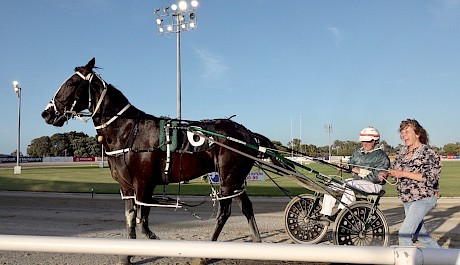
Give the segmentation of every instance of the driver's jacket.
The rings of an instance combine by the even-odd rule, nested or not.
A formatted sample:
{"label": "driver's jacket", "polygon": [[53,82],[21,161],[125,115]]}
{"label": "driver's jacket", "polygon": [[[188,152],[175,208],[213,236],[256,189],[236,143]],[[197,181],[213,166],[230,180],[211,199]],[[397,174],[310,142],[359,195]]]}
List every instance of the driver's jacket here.
{"label": "driver's jacket", "polygon": [[362,147],[356,150],[352,155],[349,160],[348,165],[350,169],[357,167],[361,169],[365,169],[371,171],[367,176],[363,178],[353,173],[353,179],[363,179],[371,181],[375,184],[380,184],[382,185],[386,182],[381,182],[378,177],[379,172],[386,171],[390,166],[390,161],[387,155],[383,149],[383,144],[382,146],[377,147],[370,151],[366,152]]}

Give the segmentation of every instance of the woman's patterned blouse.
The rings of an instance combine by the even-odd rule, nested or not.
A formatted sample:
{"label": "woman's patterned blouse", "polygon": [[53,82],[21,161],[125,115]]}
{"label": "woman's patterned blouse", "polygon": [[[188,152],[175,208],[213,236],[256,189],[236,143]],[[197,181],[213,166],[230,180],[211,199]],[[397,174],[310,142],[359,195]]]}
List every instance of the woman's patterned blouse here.
{"label": "woman's patterned blouse", "polygon": [[439,189],[439,180],[441,169],[440,157],[435,151],[428,146],[422,144],[421,146],[417,147],[409,158],[404,158],[408,152],[408,148],[405,146],[398,150],[395,156],[394,166],[393,169],[402,170],[414,173],[422,173],[422,181],[419,181],[407,178],[399,178],[397,184],[398,195],[403,202],[410,202],[433,196]]}

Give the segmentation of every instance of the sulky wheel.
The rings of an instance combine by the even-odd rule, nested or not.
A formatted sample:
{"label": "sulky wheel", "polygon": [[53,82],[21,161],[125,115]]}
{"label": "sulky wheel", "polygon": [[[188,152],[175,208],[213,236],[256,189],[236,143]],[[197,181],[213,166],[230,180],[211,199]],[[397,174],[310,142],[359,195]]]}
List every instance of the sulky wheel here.
{"label": "sulky wheel", "polygon": [[309,243],[314,244],[319,242],[323,238],[327,231],[328,227],[328,223],[319,221],[321,207],[322,203],[318,203],[313,211],[312,210],[309,217],[308,214],[310,210],[311,210],[315,201],[316,197],[312,195],[303,194],[295,197],[289,202],[285,209],[285,228],[290,238],[297,243]]}
{"label": "sulky wheel", "polygon": [[371,246],[387,246],[389,242],[389,227],[384,215],[377,207],[374,213],[371,217],[371,212],[373,205],[367,202],[355,202],[349,206],[349,209],[343,209],[338,215],[333,230],[334,244],[339,245]]}

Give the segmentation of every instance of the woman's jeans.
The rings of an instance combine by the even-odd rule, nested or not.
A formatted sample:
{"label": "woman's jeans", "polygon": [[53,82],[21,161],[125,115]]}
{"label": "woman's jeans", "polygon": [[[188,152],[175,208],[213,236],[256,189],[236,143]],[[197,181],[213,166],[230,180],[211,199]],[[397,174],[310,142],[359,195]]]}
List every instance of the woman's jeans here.
{"label": "woman's jeans", "polygon": [[[430,210],[434,208],[437,202],[437,196],[430,197],[424,198],[423,199],[411,202],[404,203],[405,218],[399,231],[399,246],[413,246],[412,235],[416,232],[417,228],[422,221],[425,216]],[[436,241],[429,235],[426,229],[423,223],[418,234],[418,241],[423,244],[423,246],[430,248],[438,248],[440,247]]]}

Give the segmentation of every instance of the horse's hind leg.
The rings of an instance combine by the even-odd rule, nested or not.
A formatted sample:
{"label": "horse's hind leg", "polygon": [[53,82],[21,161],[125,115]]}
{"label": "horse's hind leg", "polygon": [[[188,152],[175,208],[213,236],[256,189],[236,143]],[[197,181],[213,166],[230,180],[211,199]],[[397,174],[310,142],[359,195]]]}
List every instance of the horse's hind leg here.
{"label": "horse's hind leg", "polygon": [[159,237],[149,229],[148,220],[150,211],[150,207],[148,206],[138,206],[138,217],[137,222],[140,223],[141,227],[141,231],[144,236],[149,239],[159,239]]}
{"label": "horse's hind leg", "polygon": [[[125,207],[126,227],[126,231],[128,239],[136,239],[136,206],[134,203],[134,199],[126,199],[125,202]],[[120,256],[117,264],[120,265],[127,265],[131,264],[130,259],[131,261],[132,256]]]}
{"label": "horse's hind leg", "polygon": [[224,226],[231,214],[231,204],[232,200],[230,199],[224,199],[219,201],[219,206],[217,216],[216,225],[214,229],[214,232],[211,238],[212,241],[217,241],[218,238]]}
{"label": "horse's hind leg", "polygon": [[[217,241],[218,238],[223,228],[231,214],[231,207],[232,199],[225,199],[217,201],[219,202],[218,211],[216,219],[216,223],[213,234],[211,238],[212,241]],[[208,259],[204,258],[198,258],[198,259],[193,260],[192,265],[207,265],[208,263]],[[222,192],[222,195],[224,195],[226,193]]]}
{"label": "horse's hind leg", "polygon": [[240,195],[240,196],[236,197],[236,199],[240,207],[248,222],[249,228],[252,234],[252,238],[253,242],[261,242],[261,239],[259,231],[255,220],[253,208],[252,203],[249,198],[246,192],[245,192]]}

